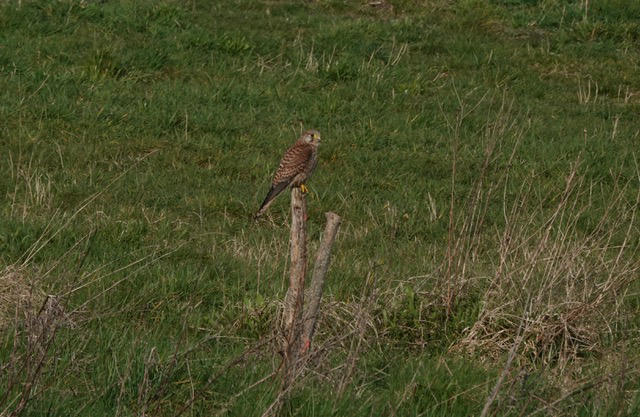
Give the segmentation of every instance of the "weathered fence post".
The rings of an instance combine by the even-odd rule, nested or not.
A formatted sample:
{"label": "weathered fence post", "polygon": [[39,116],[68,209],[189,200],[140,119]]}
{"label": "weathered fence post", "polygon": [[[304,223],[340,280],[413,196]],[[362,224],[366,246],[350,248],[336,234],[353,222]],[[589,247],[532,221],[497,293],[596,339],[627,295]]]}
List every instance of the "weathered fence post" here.
{"label": "weathered fence post", "polygon": [[302,363],[301,358],[309,350],[315,329],[326,274],[330,260],[331,248],[335,240],[341,219],[337,214],[330,212],[326,213],[327,222],[321,243],[317,253],[309,294],[310,304],[304,309],[305,281],[307,266],[307,232],[306,228],[307,210],[305,196],[298,187],[292,189],[291,202],[290,261],[291,259],[289,286],[284,303],[283,326],[283,345],[280,349],[283,353],[283,369],[281,391],[277,399],[263,415],[270,415],[277,412],[287,394],[292,388]]}
{"label": "weathered fence post", "polygon": [[323,291],[326,273],[328,269],[330,261],[331,249],[334,243],[341,221],[340,216],[332,212],[325,213],[327,221],[321,242],[317,252],[309,293],[309,303],[304,312],[302,340],[302,348],[304,353],[309,349],[314,332],[317,320],[319,307]]}
{"label": "weathered fence post", "polygon": [[291,211],[292,215],[290,237],[290,269],[289,288],[285,298],[284,307],[284,345],[282,350],[284,354],[284,369],[283,380],[284,386],[288,386],[293,378],[299,354],[299,345],[304,299],[304,288],[307,264],[306,241],[306,221],[307,213],[305,197],[300,188],[294,187],[291,194]]}

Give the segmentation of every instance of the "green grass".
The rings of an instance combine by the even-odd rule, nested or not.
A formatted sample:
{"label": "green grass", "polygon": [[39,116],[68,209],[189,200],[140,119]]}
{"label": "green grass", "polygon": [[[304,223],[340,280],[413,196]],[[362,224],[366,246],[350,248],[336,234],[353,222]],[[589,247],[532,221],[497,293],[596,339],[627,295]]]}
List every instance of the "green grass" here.
{"label": "green grass", "polygon": [[[237,416],[260,415],[276,397],[277,383],[266,382],[232,400],[232,396],[269,373],[279,357],[270,346],[226,371],[224,365],[271,332],[286,286],[289,211],[288,197],[280,197],[270,210],[270,221],[251,221],[282,153],[305,127],[322,131],[319,166],[309,185],[309,235],[314,251],[328,210],[343,216],[325,291],[326,311],[317,337],[330,348],[281,411],[281,415],[478,415],[501,370],[525,310],[539,315],[541,336],[560,321],[579,330],[576,352],[561,351],[560,339],[527,339],[492,408],[494,415],[522,415],[559,401],[541,414],[598,415],[634,415],[640,407],[638,373],[621,365],[640,362],[638,274],[640,239],[637,215],[640,7],[632,0],[601,0],[585,9],[580,1],[387,0],[394,8],[374,7],[363,1],[226,0],[214,1],[59,1],[3,1],[0,16],[0,266],[17,268],[32,287],[37,311],[45,294],[58,294],[67,314],[51,348],[39,384],[22,415],[172,415],[194,396],[184,415],[209,415],[220,409]],[[376,303],[368,307],[369,322],[352,380],[341,397],[335,391],[350,344],[334,342],[355,317],[369,272],[376,276]],[[550,306],[582,290],[592,310],[579,313],[588,323],[567,321],[572,312],[560,307],[551,314],[526,307],[525,300],[542,293]],[[5,320],[0,346],[0,364],[8,361],[23,324],[12,311]],[[505,230],[522,231],[511,238],[524,244],[507,256],[509,286],[497,279]],[[529,262],[525,246],[544,240],[546,223],[559,207],[564,216],[553,223],[548,240],[557,243]],[[0,367],[0,414],[15,409],[21,390],[7,390],[8,372]],[[621,285],[600,303],[589,285],[609,279]],[[493,302],[515,300],[503,316],[485,317]],[[567,180],[572,171],[579,181],[562,202]],[[551,269],[561,284],[543,284]],[[455,297],[447,301],[447,282],[454,282]],[[29,351],[25,335],[17,348]],[[528,281],[518,271],[533,271]]]}

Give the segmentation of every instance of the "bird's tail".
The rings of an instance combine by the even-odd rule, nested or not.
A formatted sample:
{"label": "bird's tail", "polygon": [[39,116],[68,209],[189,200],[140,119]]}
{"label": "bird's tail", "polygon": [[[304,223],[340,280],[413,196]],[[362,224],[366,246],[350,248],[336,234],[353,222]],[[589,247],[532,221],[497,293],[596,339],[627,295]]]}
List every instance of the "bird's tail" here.
{"label": "bird's tail", "polygon": [[271,187],[267,195],[256,214],[254,215],[254,219],[259,218],[265,212],[276,197],[285,189],[288,184],[287,182],[282,182]]}

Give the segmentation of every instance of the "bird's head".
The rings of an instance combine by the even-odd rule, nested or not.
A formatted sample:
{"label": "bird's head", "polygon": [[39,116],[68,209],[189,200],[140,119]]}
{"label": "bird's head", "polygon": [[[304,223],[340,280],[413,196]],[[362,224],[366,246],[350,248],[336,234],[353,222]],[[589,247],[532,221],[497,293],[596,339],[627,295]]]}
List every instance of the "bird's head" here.
{"label": "bird's head", "polygon": [[320,134],[317,130],[312,129],[303,133],[302,138],[302,140],[306,143],[307,143],[311,144],[315,146],[319,145],[321,139],[321,135]]}

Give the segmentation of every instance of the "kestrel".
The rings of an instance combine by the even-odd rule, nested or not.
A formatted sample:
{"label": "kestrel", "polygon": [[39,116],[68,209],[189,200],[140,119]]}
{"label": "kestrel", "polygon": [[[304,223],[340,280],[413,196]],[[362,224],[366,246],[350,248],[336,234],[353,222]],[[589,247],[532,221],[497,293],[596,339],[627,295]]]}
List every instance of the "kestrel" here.
{"label": "kestrel", "polygon": [[301,136],[284,154],[278,168],[275,173],[273,178],[271,187],[266,197],[255,216],[257,218],[262,215],[273,201],[287,186],[296,187],[300,187],[303,192],[308,191],[304,182],[309,179],[317,164],[317,152],[320,140],[320,133],[316,130],[311,130],[304,132]]}

